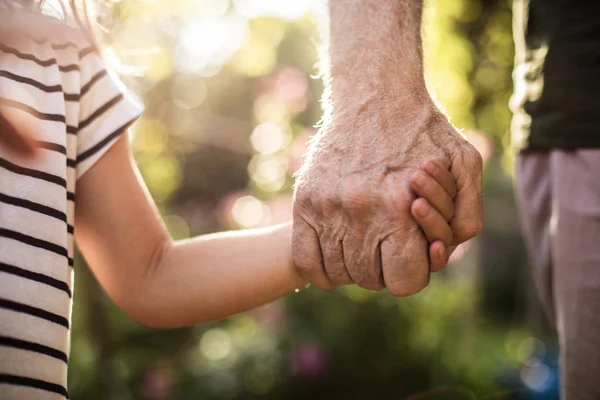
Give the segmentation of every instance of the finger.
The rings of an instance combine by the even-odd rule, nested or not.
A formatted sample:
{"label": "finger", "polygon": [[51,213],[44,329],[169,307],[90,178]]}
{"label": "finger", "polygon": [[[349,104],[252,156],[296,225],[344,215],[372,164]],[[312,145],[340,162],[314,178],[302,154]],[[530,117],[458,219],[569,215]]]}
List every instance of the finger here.
{"label": "finger", "polygon": [[357,229],[352,229],[344,238],[343,244],[345,264],[353,282],[364,289],[375,290],[380,290],[385,287],[382,270],[379,242],[375,231],[364,235],[360,233]]}
{"label": "finger", "polygon": [[398,233],[394,233],[383,240],[380,245],[384,280],[389,292],[395,296],[408,296],[419,292],[428,285],[430,276],[428,254],[428,244],[425,237],[416,227],[406,235]]}
{"label": "finger", "polygon": [[453,162],[452,174],[456,181],[457,185],[457,193],[454,200],[455,206],[455,212],[450,224],[453,231],[453,245],[458,245],[479,234],[483,227],[482,173],[483,163],[481,156],[478,151],[470,145],[458,155],[457,162]]}
{"label": "finger", "polygon": [[447,167],[450,164],[443,163],[437,160],[428,160],[423,164],[421,169],[426,172],[432,177],[443,187],[445,191],[452,199],[455,197],[457,190],[457,186],[456,181]]}
{"label": "finger", "polygon": [[324,269],[330,281],[336,286],[350,284],[353,282],[347,270],[344,261],[344,257],[342,245],[342,240],[328,232],[324,232],[320,237],[320,246],[323,258]]}
{"label": "finger", "polygon": [[441,214],[435,209],[423,198],[418,198],[411,204],[411,213],[425,234],[429,242],[440,240],[448,247],[452,242],[452,231],[450,226]]}
{"label": "finger", "polygon": [[4,114],[3,112],[0,112],[0,143],[7,148],[22,156],[32,156],[36,154],[37,150],[37,146],[35,145],[35,141],[20,133]]}
{"label": "finger", "polygon": [[316,231],[305,221],[298,217],[294,219],[292,237],[292,253],[294,265],[305,280],[323,289],[331,289],[335,287],[326,274],[323,266],[321,249],[318,237]]}
{"label": "finger", "polygon": [[438,240],[430,244],[429,248],[430,270],[432,272],[438,272],[442,270],[447,264],[449,259],[449,255],[445,245],[442,241]]}
{"label": "finger", "polygon": [[428,201],[436,210],[440,212],[443,217],[446,221],[450,221],[452,219],[454,212],[454,204],[451,197],[440,184],[431,176],[429,176],[425,171],[417,170],[410,178],[411,189],[420,197]]}
{"label": "finger", "polygon": [[[389,212],[397,213],[397,207],[393,201],[396,190],[390,197],[390,206],[381,210],[383,203],[378,199],[376,186],[365,180],[349,180],[344,183],[343,190],[342,203],[346,216],[347,228],[344,235],[343,244],[344,261],[348,272],[353,282],[364,289],[379,290],[385,288],[383,278],[379,244],[382,225],[375,220],[382,217],[389,220]],[[407,184],[406,192],[410,195]]]}

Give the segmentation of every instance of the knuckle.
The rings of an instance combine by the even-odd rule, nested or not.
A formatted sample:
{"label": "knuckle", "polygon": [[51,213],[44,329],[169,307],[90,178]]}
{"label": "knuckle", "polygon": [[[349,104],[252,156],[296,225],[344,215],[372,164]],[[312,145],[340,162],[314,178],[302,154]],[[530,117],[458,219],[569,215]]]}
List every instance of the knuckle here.
{"label": "knuckle", "polygon": [[470,220],[463,223],[461,227],[457,229],[454,235],[454,241],[460,243],[464,242],[480,234],[483,229],[483,222],[480,218],[475,220]]}
{"label": "knuckle", "polygon": [[307,189],[303,188],[298,188],[294,194],[293,208],[295,214],[301,210],[310,210],[312,201],[310,193]]}
{"label": "knuckle", "polygon": [[367,208],[371,200],[370,186],[360,179],[351,178],[344,181],[341,197],[342,206],[349,211],[359,211]]}
{"label": "knuckle", "polygon": [[322,190],[318,188],[314,188],[308,192],[307,197],[305,204],[314,210],[326,213],[332,213],[339,205],[339,199],[337,195],[334,191],[330,189],[326,190]]}
{"label": "knuckle", "polygon": [[341,205],[341,200],[336,193],[327,193],[321,197],[320,204],[323,211],[326,215],[331,215],[337,211]]}
{"label": "knuckle", "polygon": [[473,146],[469,144],[467,148],[466,154],[469,165],[476,170],[479,170],[483,168],[483,160],[482,156],[478,150]]}
{"label": "knuckle", "polygon": [[391,205],[393,210],[400,212],[410,209],[410,206],[416,197],[411,191],[406,188],[402,187],[394,187],[387,190],[388,201]]}
{"label": "knuckle", "polygon": [[427,173],[421,170],[417,170],[413,175],[411,180],[416,187],[421,190],[427,190],[430,186],[430,179]]}
{"label": "knuckle", "polygon": [[305,196],[306,196],[304,200],[305,200],[306,204],[307,204],[314,207],[315,206],[319,206],[326,202],[328,197],[326,193],[327,192],[322,191],[317,188],[310,188],[312,189],[306,191]]}

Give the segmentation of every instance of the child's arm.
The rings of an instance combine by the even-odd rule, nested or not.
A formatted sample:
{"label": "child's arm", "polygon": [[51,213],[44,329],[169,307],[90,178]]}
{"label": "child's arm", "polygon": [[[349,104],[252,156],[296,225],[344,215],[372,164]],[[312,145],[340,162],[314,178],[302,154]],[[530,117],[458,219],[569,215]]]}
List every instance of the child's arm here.
{"label": "child's arm", "polygon": [[[208,235],[177,242],[172,241],[144,185],[129,151],[127,137],[121,137],[78,182],[75,231],[77,241],[91,268],[105,290],[122,309],[139,322],[149,326],[165,328],[183,326],[226,317],[273,300],[305,284],[291,263],[290,223],[268,228]],[[440,192],[424,190],[423,198],[434,207],[431,217],[418,220],[425,234],[433,242],[432,249],[439,245],[443,251],[451,239],[447,233],[450,229],[446,219],[434,217],[440,204]],[[430,187],[434,179],[445,179],[424,174],[424,185]],[[453,208],[451,201],[441,208],[452,214]],[[439,258],[448,257],[433,253],[432,264]]]}
{"label": "child's arm", "polygon": [[306,284],[293,267],[291,261],[291,223],[267,228],[217,233],[175,242],[168,241],[147,268],[137,284],[127,290],[144,290],[141,295],[133,298],[140,304],[132,304],[131,315],[143,321],[163,327],[190,325],[204,321],[219,319],[251,309],[280,297]]}
{"label": "child's arm", "polygon": [[270,228],[215,234],[177,242],[172,241],[139,175],[129,152],[127,137],[121,137],[101,159],[78,181],[75,231],[77,242],[96,277],[107,292],[122,309],[139,322],[153,327],[177,327],[225,317],[252,308],[275,299],[306,284],[295,271],[291,263],[290,224]]}

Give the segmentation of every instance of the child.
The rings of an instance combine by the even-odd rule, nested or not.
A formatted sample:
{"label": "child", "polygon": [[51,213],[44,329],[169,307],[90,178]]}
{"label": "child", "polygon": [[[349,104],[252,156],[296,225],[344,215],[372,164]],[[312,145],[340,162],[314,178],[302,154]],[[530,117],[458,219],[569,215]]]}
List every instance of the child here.
{"label": "child", "polygon": [[[171,239],[147,191],[132,159],[125,131],[141,114],[142,108],[108,70],[95,49],[80,31],[44,15],[20,11],[12,13],[6,27],[35,26],[34,32],[0,40],[0,108],[5,124],[0,136],[9,137],[11,124],[34,132],[37,148],[36,157],[25,157],[11,150],[5,140],[0,147],[0,398],[5,399],[57,399],[68,397],[66,379],[73,280],[73,250],[74,238],[101,285],[115,302],[130,316],[144,325],[160,328],[178,327],[226,317],[273,300],[306,284],[296,271],[291,260],[291,223],[267,228],[209,235],[176,242]],[[427,175],[429,189],[446,182],[443,202],[452,204],[453,180],[445,168],[437,168],[437,176]],[[414,216],[428,236],[441,223],[448,225],[443,217],[431,222]],[[417,193],[426,201],[419,204],[440,215],[430,204],[440,202],[439,194],[432,200],[433,192]],[[436,240],[431,246],[450,245]]]}

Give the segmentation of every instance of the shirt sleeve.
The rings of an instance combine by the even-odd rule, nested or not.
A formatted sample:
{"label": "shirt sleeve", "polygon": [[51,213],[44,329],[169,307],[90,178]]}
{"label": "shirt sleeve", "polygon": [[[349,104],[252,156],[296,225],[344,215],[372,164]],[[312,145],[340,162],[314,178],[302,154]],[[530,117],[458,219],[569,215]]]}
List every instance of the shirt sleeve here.
{"label": "shirt sleeve", "polygon": [[101,56],[92,47],[80,51],[80,73],[81,81],[79,117],[77,132],[77,158],[76,175],[78,179],[104,155],[122,133],[139,118],[143,110],[143,105],[126,88],[116,75],[109,70]]}

